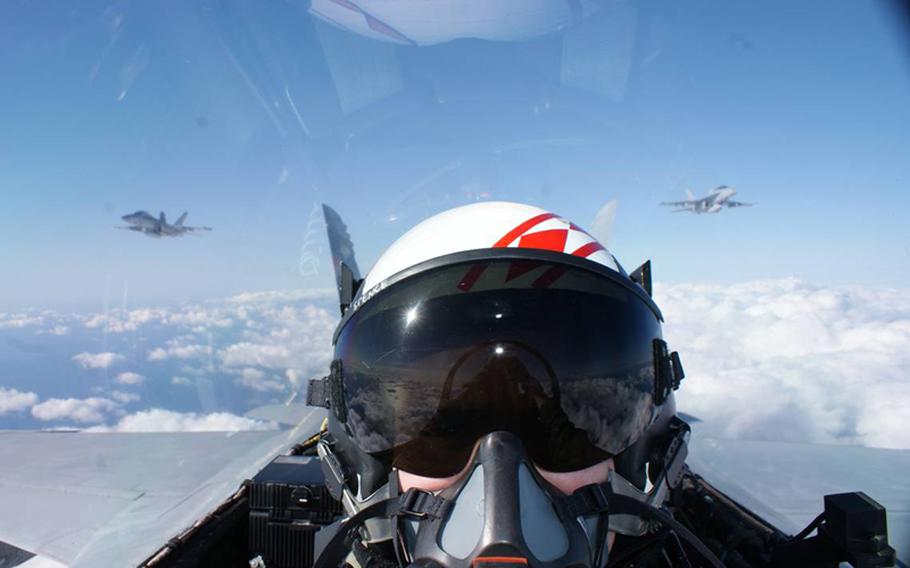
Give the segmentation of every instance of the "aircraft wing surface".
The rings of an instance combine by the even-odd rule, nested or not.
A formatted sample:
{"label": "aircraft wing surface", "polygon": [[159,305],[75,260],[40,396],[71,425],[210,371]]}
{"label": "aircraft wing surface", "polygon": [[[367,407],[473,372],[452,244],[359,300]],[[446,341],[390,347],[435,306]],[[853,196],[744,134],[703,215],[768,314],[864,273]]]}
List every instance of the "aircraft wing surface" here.
{"label": "aircraft wing surface", "polygon": [[796,534],[824,510],[823,495],[861,490],[887,508],[889,544],[896,550],[898,559],[907,564],[910,560],[910,450],[893,450],[846,446],[722,439],[699,436],[696,424],[690,441],[688,463],[690,468],[720,490],[788,534]]}
{"label": "aircraft wing surface", "polygon": [[241,432],[113,433],[1,431],[0,441],[0,541],[41,557],[52,559],[71,567],[136,566],[236,492],[243,480],[252,477],[275,457],[318,430],[326,413],[321,409],[311,409],[294,429]]}
{"label": "aircraft wing surface", "polygon": [[295,426],[300,423],[313,412],[314,407],[299,403],[291,403],[289,404],[276,404],[257,407],[245,413],[246,417],[258,420],[269,421],[284,425]]}

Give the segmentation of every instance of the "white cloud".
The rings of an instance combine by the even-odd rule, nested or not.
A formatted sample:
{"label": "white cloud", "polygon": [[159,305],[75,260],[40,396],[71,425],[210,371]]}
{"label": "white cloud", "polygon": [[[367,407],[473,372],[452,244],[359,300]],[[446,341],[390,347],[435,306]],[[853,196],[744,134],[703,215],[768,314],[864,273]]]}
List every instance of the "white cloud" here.
{"label": "white cloud", "polygon": [[67,314],[49,309],[40,310],[32,308],[20,312],[14,313],[0,312],[0,329],[19,329],[34,328],[35,335],[67,335],[70,329],[69,324],[73,321],[82,321],[84,317],[74,314]]}
{"label": "white cloud", "polygon": [[38,396],[33,392],[22,392],[15,389],[7,389],[0,386],[0,415],[11,412],[22,411],[36,404],[38,400]]}
{"label": "white cloud", "polygon": [[172,385],[179,386],[192,386],[193,382],[189,379],[181,376],[174,376],[170,381]]}
{"label": "white cloud", "polygon": [[161,320],[165,318],[167,313],[166,311],[159,309],[153,309],[143,308],[130,311],[126,319],[128,324],[137,328],[141,325],[152,322]]}
{"label": "white cloud", "polygon": [[655,298],[666,317],[665,334],[672,348],[680,352],[687,376],[678,395],[679,408],[706,421],[699,427],[729,437],[833,443],[851,443],[890,448],[910,448],[910,433],[901,417],[910,414],[910,348],[910,291],[853,287],[825,288],[792,279],[751,282],[729,286],[701,284],[656,285]]}
{"label": "white cloud", "polygon": [[221,358],[226,366],[234,366],[257,365],[269,368],[285,368],[291,364],[292,350],[286,345],[270,344],[254,342],[241,342],[230,346],[221,352]]}
{"label": "white cloud", "polygon": [[95,328],[103,326],[108,322],[109,318],[106,314],[96,314],[87,318],[83,323],[84,326],[90,328]]}
{"label": "white cloud", "polygon": [[304,382],[304,377],[294,369],[287,369],[285,375],[288,380],[294,389],[300,389]]}
{"label": "white cloud", "polygon": [[122,417],[114,426],[100,426],[86,429],[91,432],[175,432],[269,430],[277,429],[277,425],[270,422],[264,422],[224,412],[206,414],[188,413],[181,413],[158,408],[142,411]]}
{"label": "white cloud", "polygon": [[242,379],[253,381],[257,381],[262,380],[266,378],[266,373],[258,369],[252,368],[245,368],[240,371],[240,375]]}
{"label": "white cloud", "polygon": [[110,391],[110,397],[118,402],[122,404],[126,404],[138,401],[142,398],[139,395],[132,393],[121,391]]}
{"label": "white cloud", "polygon": [[83,352],[72,357],[79,365],[86,369],[107,368],[118,362],[123,361],[125,358],[121,355],[111,352],[93,353]]}
{"label": "white cloud", "polygon": [[117,375],[116,380],[117,383],[125,385],[137,385],[141,384],[145,381],[145,377],[143,375],[133,372],[124,372]]}
{"label": "white cloud", "polygon": [[119,406],[115,401],[105,398],[94,397],[85,399],[70,398],[66,399],[53,398],[33,406],[30,413],[37,419],[46,421],[55,420],[71,420],[83,423],[100,422],[105,419],[105,414],[114,411]]}
{"label": "white cloud", "polygon": [[149,352],[147,359],[150,361],[161,361],[169,359],[188,359],[204,357],[212,354],[212,346],[190,343],[196,339],[192,336],[180,336],[167,341],[164,348],[160,347],[156,348]]}
{"label": "white cloud", "polygon": [[121,333],[135,331],[144,325],[165,322],[168,315],[167,310],[159,308],[143,308],[130,311],[116,310],[102,314],[95,314],[83,319],[83,326],[90,328],[100,328],[109,333]]}
{"label": "white cloud", "polygon": [[44,318],[40,316],[34,316],[26,314],[8,314],[6,318],[0,320],[0,328],[22,328],[32,326],[38,326],[44,324]]}
{"label": "white cloud", "polygon": [[200,307],[187,309],[182,312],[172,314],[167,318],[167,322],[172,325],[180,325],[195,328],[200,328],[205,329],[209,327],[225,328],[229,327],[233,324],[233,320],[225,315],[223,310],[219,308],[210,308],[208,311]]}
{"label": "white cloud", "polygon": [[278,392],[284,390],[286,383],[276,379],[261,370],[253,368],[242,368],[239,373],[239,377],[236,382],[242,386],[261,392]]}
{"label": "white cloud", "polygon": [[246,322],[258,324],[247,328],[244,340],[233,344],[217,352],[225,368],[261,367],[280,371],[290,378],[289,371],[295,376],[314,377],[324,375],[331,359],[331,340],[337,317],[324,308],[309,304],[299,307],[291,305],[266,305],[256,307],[256,314],[248,314]]}
{"label": "white cloud", "polygon": [[147,357],[148,361],[160,361],[168,359],[168,353],[166,349],[160,348],[156,348],[151,351]]}
{"label": "white cloud", "polygon": [[286,303],[313,300],[322,300],[334,298],[338,291],[331,288],[321,288],[319,289],[279,290],[271,291],[247,292],[236,295],[228,299],[228,302],[237,304],[252,303],[256,304],[269,302]]}
{"label": "white cloud", "polygon": [[182,345],[172,346],[168,348],[168,355],[175,358],[183,359],[203,357],[212,353],[212,347],[203,345],[193,344],[191,345]]}

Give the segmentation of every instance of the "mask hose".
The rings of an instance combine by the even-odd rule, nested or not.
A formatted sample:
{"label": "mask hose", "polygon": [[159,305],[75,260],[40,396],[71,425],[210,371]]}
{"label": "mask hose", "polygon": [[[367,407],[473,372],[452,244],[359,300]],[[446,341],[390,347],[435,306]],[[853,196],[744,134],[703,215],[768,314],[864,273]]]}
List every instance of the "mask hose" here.
{"label": "mask hose", "polygon": [[398,499],[386,499],[370,505],[348,519],[340,526],[338,531],[326,545],[319,557],[314,564],[312,568],[337,568],[349,551],[346,541],[354,529],[358,528],[367,520],[374,518],[392,516],[398,513],[399,508]]}
{"label": "mask hose", "polygon": [[691,546],[714,568],[725,568],[723,562],[695,535],[666,512],[641,502],[633,498],[618,494],[612,494],[610,498],[610,512],[616,514],[632,514],[653,520],[672,530]]}

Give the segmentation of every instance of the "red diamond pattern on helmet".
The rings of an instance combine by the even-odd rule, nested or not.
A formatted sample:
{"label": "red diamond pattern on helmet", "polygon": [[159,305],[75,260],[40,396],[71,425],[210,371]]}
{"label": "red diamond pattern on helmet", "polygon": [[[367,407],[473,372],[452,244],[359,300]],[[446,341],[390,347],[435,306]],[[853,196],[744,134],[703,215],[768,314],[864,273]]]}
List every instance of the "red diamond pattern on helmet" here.
{"label": "red diamond pattern on helmet", "polygon": [[[599,251],[606,250],[595,238],[582,228],[559,217],[552,213],[544,213],[533,217],[519,224],[509,231],[494,244],[492,248],[502,248],[512,246],[547,250],[569,254],[585,258]],[[543,224],[544,229],[534,232],[529,231]]]}
{"label": "red diamond pattern on helmet", "polygon": [[566,229],[551,229],[527,234],[521,237],[518,244],[518,248],[528,248],[541,249],[564,253],[569,231]]}
{"label": "red diamond pattern on helmet", "polygon": [[[512,246],[545,250],[564,253],[579,257],[586,258],[597,252],[607,250],[596,239],[580,227],[563,219],[552,213],[541,213],[522,222],[507,232],[494,244],[492,248],[504,248]],[[540,261],[515,260],[510,265],[504,282],[508,282],[541,266]],[[565,267],[553,266],[537,277],[531,285],[536,288],[546,288],[555,283],[566,271]],[[478,264],[471,267],[459,283],[458,288],[465,292],[470,291],[485,271],[486,265]],[[542,224],[544,229],[534,232],[530,231]]]}
{"label": "red diamond pattern on helmet", "polygon": [[595,252],[606,249],[597,241],[591,241],[572,252],[572,255],[577,256],[584,258],[588,257]]}
{"label": "red diamond pattern on helmet", "polygon": [[510,246],[514,241],[531,229],[539,224],[556,217],[554,213],[544,213],[529,219],[518,225],[509,231],[494,244],[492,248],[502,248]]}

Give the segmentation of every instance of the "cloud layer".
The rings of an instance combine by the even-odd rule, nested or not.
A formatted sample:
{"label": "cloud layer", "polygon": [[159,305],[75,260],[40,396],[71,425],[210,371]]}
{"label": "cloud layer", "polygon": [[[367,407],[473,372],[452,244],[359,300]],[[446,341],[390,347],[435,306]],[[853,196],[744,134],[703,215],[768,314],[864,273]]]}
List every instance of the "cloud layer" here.
{"label": "cloud layer", "polygon": [[86,369],[96,369],[107,368],[126,359],[121,355],[110,352],[94,353],[82,352],[71,358],[82,367]]}
{"label": "cloud layer", "polygon": [[[910,291],[855,287],[823,287],[790,278],[728,285],[698,284],[655,285],[655,298],[667,318],[664,331],[672,349],[679,350],[688,376],[677,396],[680,409],[703,419],[695,431],[737,438],[857,444],[910,449],[910,431],[904,424],[910,412],[910,380],[905,371],[910,365]],[[35,385],[27,392],[0,387],[0,415],[19,412],[43,422],[87,425],[104,424],[110,429],[151,428],[211,428],[240,429],[261,427],[236,414],[210,412],[223,408],[209,393],[213,385],[235,385],[245,403],[256,405],[285,399],[311,379],[326,374],[331,356],[331,335],[338,318],[327,292],[288,291],[241,294],[233,298],[171,308],[116,310],[104,315],[64,314],[47,310],[0,314],[0,332],[33,334],[48,342],[59,342],[87,333],[118,334],[125,342],[112,341],[96,352],[83,343],[71,359],[85,369],[102,369],[119,364],[132,370],[109,376],[92,373],[91,398],[73,398],[73,392],[43,392]],[[156,407],[127,415],[126,404],[138,406],[139,392],[148,400],[154,392],[198,394],[207,413],[178,413]],[[66,339],[52,334],[60,327],[68,328]],[[240,415],[246,409],[230,407]]]}
{"label": "cloud layer", "polygon": [[97,432],[186,432],[219,431],[273,430],[278,427],[272,422],[263,422],[225,412],[219,412],[206,414],[182,413],[156,408],[142,411],[122,417],[114,426],[100,426],[90,428],[86,431]]}
{"label": "cloud layer", "polygon": [[120,405],[113,400],[101,397],[93,397],[84,399],[69,398],[65,399],[57,398],[52,398],[33,406],[30,413],[37,419],[45,421],[70,420],[80,423],[96,423],[105,420],[107,414],[117,409]]}
{"label": "cloud layer", "polygon": [[[82,348],[68,358],[85,370],[127,367],[109,375],[97,373],[80,377],[78,383],[44,382],[58,387],[27,393],[6,389],[0,392],[0,415],[19,412],[51,427],[91,425],[97,429],[144,431],[260,429],[264,424],[238,416],[249,407],[285,400],[306,383],[306,379],[325,374],[331,355],[331,333],[338,319],[326,299],[334,296],[334,290],[253,292],[225,299],[171,307],[114,309],[101,314],[68,314],[45,310],[27,310],[15,313],[0,313],[1,328],[43,337],[42,342],[59,347],[67,344],[56,337],[63,334]],[[182,410],[196,402],[205,413],[177,413],[168,409],[170,401]],[[135,412],[140,400],[148,400],[153,408]],[[97,353],[89,345],[104,345]],[[237,413],[215,412],[228,408]]]}
{"label": "cloud layer", "polygon": [[133,372],[124,372],[117,375],[116,382],[122,385],[140,385],[145,381],[145,377],[143,375]]}
{"label": "cloud layer", "polygon": [[21,392],[15,389],[7,389],[0,386],[0,416],[8,413],[26,410],[36,404],[38,400],[38,396],[33,392]]}
{"label": "cloud layer", "polygon": [[891,448],[910,448],[910,429],[906,428],[906,418],[910,413],[910,376],[906,373],[910,360],[910,295],[907,291],[853,287],[825,288],[790,278],[726,286],[703,284],[657,285],[654,296],[666,316],[665,334],[673,349],[680,351],[687,376],[678,395],[679,408],[705,420],[703,427],[717,434],[737,438],[859,444]]}

